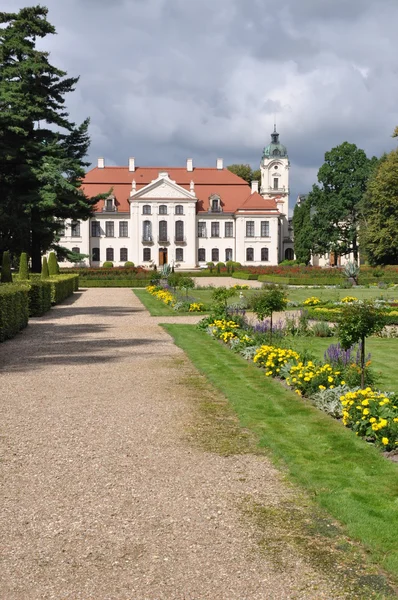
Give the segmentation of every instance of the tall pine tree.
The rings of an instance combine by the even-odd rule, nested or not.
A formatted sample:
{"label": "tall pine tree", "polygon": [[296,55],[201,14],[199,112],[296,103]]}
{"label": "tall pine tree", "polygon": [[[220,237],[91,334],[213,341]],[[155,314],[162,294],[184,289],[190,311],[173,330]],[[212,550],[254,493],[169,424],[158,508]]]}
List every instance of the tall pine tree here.
{"label": "tall pine tree", "polygon": [[65,95],[73,91],[79,78],[68,78],[65,72],[50,64],[48,53],[36,49],[36,40],[55,33],[55,29],[47,20],[47,8],[40,6],[22,8],[18,13],[0,13],[0,76],[0,255],[5,249],[16,255],[25,250],[32,257],[32,272],[41,272],[41,254],[56,244],[57,236],[63,219],[85,219],[89,217],[98,198],[88,199],[81,190],[81,181],[87,164],[84,160],[89,146],[88,119],[78,126],[69,120],[65,107]]}

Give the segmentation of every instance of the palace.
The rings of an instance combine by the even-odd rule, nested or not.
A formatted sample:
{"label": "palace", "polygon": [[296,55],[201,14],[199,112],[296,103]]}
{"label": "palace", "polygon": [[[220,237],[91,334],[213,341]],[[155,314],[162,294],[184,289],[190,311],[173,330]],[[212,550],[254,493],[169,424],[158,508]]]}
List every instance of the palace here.
{"label": "palace", "polygon": [[98,203],[94,217],[86,221],[65,222],[60,245],[89,257],[81,265],[100,266],[106,261],[112,261],[115,266],[123,266],[126,261],[145,266],[171,264],[178,268],[189,269],[205,266],[207,262],[224,262],[231,260],[247,265],[275,265],[282,260],[294,258],[292,234],[288,219],[289,187],[289,161],[286,147],[281,143],[275,128],[269,145],[264,148],[260,165],[262,182],[254,181],[250,184],[223,167],[223,159],[217,159],[215,168],[199,168],[194,166],[192,159],[188,159],[185,167],[140,167],[132,157],[126,167],[107,167],[103,158],[99,158],[97,166],[86,174],[83,185],[84,192],[90,197],[109,192],[109,196]]}

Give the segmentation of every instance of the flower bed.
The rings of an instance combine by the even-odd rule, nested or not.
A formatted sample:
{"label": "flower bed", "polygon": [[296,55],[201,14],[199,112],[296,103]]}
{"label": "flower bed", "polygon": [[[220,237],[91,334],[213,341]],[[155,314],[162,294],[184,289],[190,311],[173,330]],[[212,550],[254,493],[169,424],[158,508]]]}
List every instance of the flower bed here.
{"label": "flower bed", "polygon": [[204,308],[204,304],[197,302],[192,302],[185,300],[179,300],[168,290],[159,286],[154,285],[146,286],[146,291],[166,305],[172,308],[177,311],[184,312],[203,312]]}

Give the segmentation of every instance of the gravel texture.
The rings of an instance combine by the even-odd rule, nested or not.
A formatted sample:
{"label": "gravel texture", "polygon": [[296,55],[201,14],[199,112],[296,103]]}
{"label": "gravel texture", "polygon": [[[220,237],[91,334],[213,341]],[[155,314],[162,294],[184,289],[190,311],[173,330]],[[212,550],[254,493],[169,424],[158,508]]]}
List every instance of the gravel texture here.
{"label": "gravel texture", "polygon": [[32,319],[28,328],[12,340],[0,345],[0,371],[2,442],[2,487],[0,593],[1,600],[128,600],[237,600],[342,598],[325,578],[291,550],[282,570],[259,547],[260,534],[255,524],[243,519],[240,505],[246,497],[271,507],[291,494],[291,489],[265,457],[250,455],[223,457],[203,450],[189,442],[185,433],[195,415],[194,392],[181,378],[196,372],[158,323],[164,321],[195,322],[195,318],[150,318],[130,289],[92,289],[80,292],[42,318]]}

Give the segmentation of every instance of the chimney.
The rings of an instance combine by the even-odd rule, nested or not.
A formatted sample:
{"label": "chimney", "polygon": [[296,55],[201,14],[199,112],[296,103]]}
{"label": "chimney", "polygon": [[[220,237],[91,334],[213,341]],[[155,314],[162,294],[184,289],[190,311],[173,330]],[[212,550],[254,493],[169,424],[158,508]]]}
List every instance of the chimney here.
{"label": "chimney", "polygon": [[97,165],[98,169],[102,169],[105,168],[105,159],[101,157],[102,158],[98,158]]}
{"label": "chimney", "polygon": [[218,158],[217,161],[217,165],[216,163],[217,170],[223,170],[223,160],[222,158]]}
{"label": "chimney", "polygon": [[134,172],[135,170],[135,159],[134,157],[130,157],[129,160],[129,172]]}
{"label": "chimney", "polygon": [[188,172],[192,172],[193,170],[193,160],[192,158],[188,158],[187,161],[187,170]]}
{"label": "chimney", "polygon": [[258,193],[259,189],[259,184],[258,180],[252,180],[251,183],[251,192],[254,193]]}

